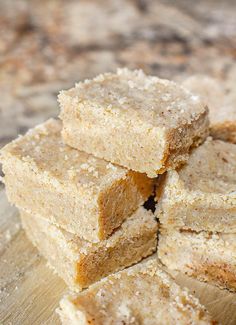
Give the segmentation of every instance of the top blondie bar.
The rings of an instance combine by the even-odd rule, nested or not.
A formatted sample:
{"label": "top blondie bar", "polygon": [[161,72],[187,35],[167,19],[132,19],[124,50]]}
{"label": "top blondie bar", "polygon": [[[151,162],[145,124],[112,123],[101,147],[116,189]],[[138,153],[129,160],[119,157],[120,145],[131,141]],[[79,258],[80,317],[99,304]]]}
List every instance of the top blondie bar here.
{"label": "top blondie bar", "polygon": [[85,80],[69,90],[61,92],[58,97],[61,108],[60,118],[64,121],[62,134],[65,142],[71,146],[130,169],[141,172],[145,172],[149,177],[153,177],[164,172],[169,169],[174,169],[188,159],[189,149],[202,143],[208,134],[209,123],[208,118],[208,109],[201,101],[198,96],[194,96],[187,90],[173,82],[146,75],[142,70],[131,71],[126,69],[118,69],[116,73],[108,73],[100,75],[92,80]]}

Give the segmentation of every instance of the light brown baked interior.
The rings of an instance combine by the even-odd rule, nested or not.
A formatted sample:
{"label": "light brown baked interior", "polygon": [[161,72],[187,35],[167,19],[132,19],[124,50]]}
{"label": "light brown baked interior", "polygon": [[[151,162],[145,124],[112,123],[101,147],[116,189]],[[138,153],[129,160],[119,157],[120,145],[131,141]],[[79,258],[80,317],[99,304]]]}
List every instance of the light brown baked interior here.
{"label": "light brown baked interior", "polygon": [[141,259],[150,255],[156,250],[157,244],[157,231],[158,225],[152,213],[140,207],[132,216],[128,218],[116,232],[106,240],[96,243],[89,242],[58,227],[42,217],[31,214],[21,211],[21,217],[24,228],[29,238],[38,249],[43,256],[47,258],[50,264],[72,289],[79,290],[87,287],[93,283],[108,275],[140,261]]}

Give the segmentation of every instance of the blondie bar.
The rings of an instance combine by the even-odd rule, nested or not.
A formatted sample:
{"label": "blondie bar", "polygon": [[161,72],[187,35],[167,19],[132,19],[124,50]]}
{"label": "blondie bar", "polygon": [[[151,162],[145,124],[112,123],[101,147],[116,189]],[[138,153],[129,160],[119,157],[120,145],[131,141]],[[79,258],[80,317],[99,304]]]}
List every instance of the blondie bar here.
{"label": "blondie bar", "polygon": [[190,231],[173,231],[162,229],[161,234],[159,238],[158,253],[160,259],[169,269],[179,271],[187,274],[200,280],[212,283],[222,288],[226,288],[232,291],[236,291],[236,234],[214,234],[206,232],[202,232],[198,233]]}
{"label": "blondie bar", "polygon": [[205,143],[193,151],[187,164],[180,169],[175,171],[169,171],[164,179],[157,192],[157,196],[159,201],[157,205],[156,214],[160,219],[161,223],[166,227],[185,229],[191,229],[197,231],[208,231],[230,233],[236,233],[236,145],[218,140],[213,140],[209,137]]}
{"label": "blondie bar", "polygon": [[1,150],[1,159],[5,175],[4,180],[9,200],[21,209],[25,209],[33,213],[45,216],[52,222],[88,240],[95,242],[106,238],[149,197],[153,190],[154,180],[148,178],[146,174],[142,174],[128,170],[69,147],[63,143],[61,136],[61,122],[52,119],[28,132],[25,136],[20,137]]}
{"label": "blondie bar", "polygon": [[224,83],[210,77],[198,75],[190,77],[183,82],[183,86],[190,90],[195,94],[201,96],[202,100],[207,104],[209,108],[210,126],[210,130],[211,134],[214,138],[236,143],[236,93],[235,80],[229,83],[225,82]]}
{"label": "blondie bar", "polygon": [[89,289],[76,296],[71,295],[62,299],[60,303],[60,308],[58,311],[63,325],[75,324],[82,325],[86,325],[90,324],[99,325],[124,324],[129,325],[133,324],[148,325],[202,324],[215,324],[203,306],[199,303],[198,299],[190,295],[186,289],[181,289],[167,273],[163,270],[155,257],[112,275],[91,286]]}
{"label": "blondie bar", "polygon": [[102,277],[131,265],[150,255],[156,250],[157,244],[157,231],[158,225],[152,213],[141,207],[123,223],[121,227],[117,230],[106,240],[95,243],[88,242],[52,224],[47,220],[39,216],[31,215],[21,211],[21,217],[23,226],[29,238],[42,254],[49,262],[49,263],[71,288],[78,291],[101,279]]}
{"label": "blondie bar", "polygon": [[74,147],[117,164],[139,172],[145,172],[149,177],[153,177],[169,169],[173,169],[187,160],[190,147],[196,146],[204,140],[208,133],[208,109],[202,103],[197,96],[193,96],[190,92],[173,82],[146,75],[140,70],[132,71],[125,69],[118,69],[116,74],[108,73],[99,76],[92,80],[87,80],[78,84],[74,88],[60,93],[58,98],[61,108],[60,118],[64,121],[62,134],[66,143]]}

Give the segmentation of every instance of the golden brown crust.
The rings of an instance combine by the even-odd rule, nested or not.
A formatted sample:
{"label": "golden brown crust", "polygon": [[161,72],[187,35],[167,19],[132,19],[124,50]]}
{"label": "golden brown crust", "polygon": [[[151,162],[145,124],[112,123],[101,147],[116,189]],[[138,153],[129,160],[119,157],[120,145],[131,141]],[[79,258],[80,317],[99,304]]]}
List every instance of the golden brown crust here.
{"label": "golden brown crust", "polygon": [[194,268],[191,266],[188,267],[193,270],[192,271],[191,275],[201,280],[216,284],[220,287],[222,288],[226,288],[231,291],[236,292],[236,275],[235,268],[234,268],[230,265],[226,263],[218,262],[212,263],[208,262],[210,263],[205,263],[201,265],[199,265]]}
{"label": "golden brown crust", "polygon": [[158,177],[157,185],[155,190],[156,198],[157,203],[158,201],[163,195],[165,187],[166,180],[167,174],[167,172],[163,174]]}
{"label": "golden brown crust", "polygon": [[[168,145],[166,148],[162,162],[162,164],[164,167],[157,171],[157,174],[163,174],[166,170],[178,168],[186,162],[188,158],[189,152],[192,148],[198,147],[206,138],[209,134],[209,128],[208,109],[206,105],[205,111],[199,118],[199,119],[194,121],[191,125],[183,125],[176,129],[170,131],[167,136],[167,141]],[[191,132],[192,139],[188,134],[190,132]],[[185,139],[185,142],[181,142]]]}
{"label": "golden brown crust", "polygon": [[225,122],[211,124],[210,129],[210,133],[213,138],[218,139],[236,144],[236,121],[223,121]]}

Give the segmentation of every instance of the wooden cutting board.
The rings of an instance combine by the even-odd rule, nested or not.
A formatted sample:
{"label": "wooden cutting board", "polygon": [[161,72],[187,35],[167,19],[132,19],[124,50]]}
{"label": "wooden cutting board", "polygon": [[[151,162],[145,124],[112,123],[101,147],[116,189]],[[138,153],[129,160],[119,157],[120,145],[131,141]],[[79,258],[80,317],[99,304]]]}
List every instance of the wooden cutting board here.
{"label": "wooden cutting board", "polygon": [[[3,188],[0,192],[0,324],[23,325],[53,324],[54,325],[61,324],[55,310],[61,297],[67,290],[63,281],[59,278],[48,268],[45,260],[39,256],[37,251],[27,239],[21,227],[17,210],[9,205],[6,198]],[[222,324],[229,325],[236,324],[236,295],[209,285],[205,284],[189,278],[183,275],[177,274],[176,281],[181,285],[189,288],[191,292],[195,294],[206,307],[215,319],[219,320]]]}

